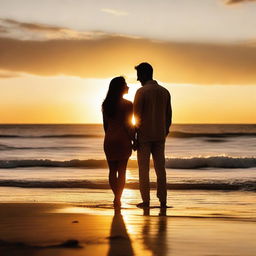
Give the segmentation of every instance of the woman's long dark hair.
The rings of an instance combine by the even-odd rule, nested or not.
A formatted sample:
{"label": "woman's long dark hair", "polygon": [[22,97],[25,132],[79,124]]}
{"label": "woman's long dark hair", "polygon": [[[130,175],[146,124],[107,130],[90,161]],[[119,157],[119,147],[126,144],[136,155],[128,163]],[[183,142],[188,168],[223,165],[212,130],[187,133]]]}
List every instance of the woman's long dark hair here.
{"label": "woman's long dark hair", "polygon": [[113,117],[116,113],[118,103],[119,103],[123,96],[124,91],[124,87],[126,84],[124,77],[120,76],[118,77],[116,77],[111,80],[107,94],[105,99],[102,104],[102,109],[103,113],[110,117]]}

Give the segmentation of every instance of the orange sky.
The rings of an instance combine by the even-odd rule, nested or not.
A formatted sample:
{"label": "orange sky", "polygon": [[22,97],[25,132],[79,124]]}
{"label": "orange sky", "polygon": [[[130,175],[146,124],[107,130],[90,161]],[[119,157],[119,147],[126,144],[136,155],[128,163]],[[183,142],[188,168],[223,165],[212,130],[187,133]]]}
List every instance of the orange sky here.
{"label": "orange sky", "polygon": [[149,62],[153,65],[155,78],[172,93],[173,119],[175,123],[256,123],[256,94],[256,31],[256,5],[255,1],[224,1],[220,0],[168,1],[161,0],[150,4],[144,0],[139,2],[134,0],[122,2],[100,0],[95,2],[81,1],[64,1],[61,6],[58,0],[47,0],[43,2],[36,0],[16,0],[10,1],[2,0],[0,12],[0,123],[101,123],[101,103],[106,93],[109,82],[115,76],[124,75],[131,89],[130,98],[138,87],[134,66],[143,61]]}
{"label": "orange sky", "polygon": [[[27,75],[27,76],[16,78],[3,79],[1,85],[3,89],[1,94],[0,113],[0,123],[99,123],[102,121],[101,116],[101,104],[104,98],[109,84],[110,78],[102,79],[87,79],[63,76],[45,77]],[[255,109],[256,95],[256,86],[233,86],[203,85],[181,84],[172,84],[158,81],[169,90],[172,96],[173,116],[174,123],[256,123]],[[135,82],[135,77],[126,77],[130,88],[130,97],[132,98],[139,84]]]}

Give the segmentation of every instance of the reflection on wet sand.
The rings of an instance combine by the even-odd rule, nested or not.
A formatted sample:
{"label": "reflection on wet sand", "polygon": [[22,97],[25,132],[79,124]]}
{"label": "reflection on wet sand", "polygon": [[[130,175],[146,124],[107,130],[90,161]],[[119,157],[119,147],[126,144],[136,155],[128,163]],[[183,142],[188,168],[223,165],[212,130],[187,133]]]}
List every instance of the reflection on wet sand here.
{"label": "reflection on wet sand", "polygon": [[[159,217],[154,217],[154,221],[152,221],[152,218],[148,217],[145,218],[144,221],[142,233],[142,237],[143,243],[146,248],[152,252],[152,255],[157,256],[163,256],[167,255],[168,249],[167,237],[166,233],[167,229],[167,225],[166,208],[161,208],[159,212]],[[145,216],[150,216],[150,208],[145,208],[143,214]]]}
{"label": "reflection on wet sand", "polygon": [[108,256],[121,255],[135,255],[135,251],[142,253],[146,255],[164,256],[168,254],[167,231],[167,224],[166,209],[160,209],[158,216],[154,215],[150,216],[150,208],[148,208],[143,210],[143,216],[138,217],[142,220],[141,225],[138,225],[138,218],[133,215],[125,215],[125,222],[120,211],[115,211],[115,215],[113,216],[110,233],[109,240],[109,247]]}
{"label": "reflection on wet sand", "polygon": [[107,255],[109,256],[113,256],[120,255],[129,256],[134,255],[134,253],[129,235],[128,233],[120,210],[115,210],[115,214],[114,214],[111,226],[109,241],[110,247]]}

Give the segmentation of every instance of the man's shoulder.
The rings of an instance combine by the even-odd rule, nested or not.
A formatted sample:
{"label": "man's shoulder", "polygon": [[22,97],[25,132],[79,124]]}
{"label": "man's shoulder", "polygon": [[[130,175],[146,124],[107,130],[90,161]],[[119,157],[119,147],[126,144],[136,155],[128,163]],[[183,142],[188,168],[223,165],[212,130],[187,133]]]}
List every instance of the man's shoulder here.
{"label": "man's shoulder", "polygon": [[167,89],[163,86],[157,83],[158,85],[158,89],[162,91],[164,94],[169,95],[170,95],[170,93],[168,89]]}
{"label": "man's shoulder", "polygon": [[170,95],[170,94],[169,90],[162,86],[161,85],[162,90],[168,95]]}
{"label": "man's shoulder", "polygon": [[136,92],[140,93],[141,92],[145,90],[145,88],[146,87],[142,86],[138,88]]}
{"label": "man's shoulder", "polygon": [[143,86],[139,88],[138,88],[135,95],[137,97],[142,95],[144,91],[145,88]]}
{"label": "man's shoulder", "polygon": [[141,95],[149,93],[150,94],[153,90],[154,92],[157,88],[157,90],[161,90],[164,94],[170,95],[169,91],[163,86],[159,84],[158,83],[157,81],[153,80],[149,85],[149,86],[147,85],[143,86],[138,89],[137,88],[136,95]]}

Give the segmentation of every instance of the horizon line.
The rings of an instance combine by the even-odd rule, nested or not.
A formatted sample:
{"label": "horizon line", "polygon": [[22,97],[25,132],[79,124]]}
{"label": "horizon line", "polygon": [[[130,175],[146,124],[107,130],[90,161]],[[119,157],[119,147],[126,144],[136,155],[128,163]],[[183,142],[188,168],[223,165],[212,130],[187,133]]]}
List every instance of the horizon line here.
{"label": "horizon line", "polygon": [[[103,123],[0,123],[0,125],[103,125]],[[172,123],[172,125],[256,125],[256,123],[219,123],[215,122],[217,123]]]}

